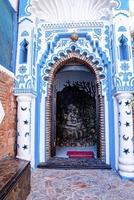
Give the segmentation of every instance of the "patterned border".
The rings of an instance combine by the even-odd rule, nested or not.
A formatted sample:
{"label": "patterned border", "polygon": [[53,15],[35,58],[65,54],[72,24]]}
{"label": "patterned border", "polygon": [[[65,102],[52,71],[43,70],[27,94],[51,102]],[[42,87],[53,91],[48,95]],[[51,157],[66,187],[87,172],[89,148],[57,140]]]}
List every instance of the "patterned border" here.
{"label": "patterned border", "polygon": [[79,26],[79,28],[83,27],[81,28],[85,27],[89,27],[87,28],[92,27],[103,27],[104,25],[105,24],[101,21],[99,22],[84,22],[74,23],[76,22],[72,23],[53,23],[55,24],[46,23],[42,25],[45,29],[51,29],[60,28],[58,29],[65,28],[78,28]]}

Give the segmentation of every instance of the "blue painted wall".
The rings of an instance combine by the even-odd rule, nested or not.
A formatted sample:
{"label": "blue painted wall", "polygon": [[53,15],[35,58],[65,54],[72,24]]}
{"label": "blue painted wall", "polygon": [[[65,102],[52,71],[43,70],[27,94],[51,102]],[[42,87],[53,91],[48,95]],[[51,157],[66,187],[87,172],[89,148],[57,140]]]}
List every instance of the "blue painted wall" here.
{"label": "blue painted wall", "polygon": [[38,94],[36,100],[36,105],[35,114],[36,112],[35,119],[35,159],[34,157],[35,161],[35,166],[36,168],[39,163],[40,161],[39,155],[40,153],[40,147],[39,149],[40,145],[39,143],[40,141],[40,117],[41,107],[40,109],[41,97],[40,89],[41,85],[40,86],[41,82],[41,69],[39,65],[36,67],[38,68],[37,73],[37,88]]}
{"label": "blue painted wall", "polygon": [[15,47],[15,32],[17,32],[17,19],[15,11],[13,9],[8,1],[9,0],[0,0],[0,64],[6,68],[11,71],[14,71],[15,61],[15,52],[14,52],[16,48]]}
{"label": "blue painted wall", "polygon": [[30,6],[30,2],[32,1],[29,0],[20,0],[19,3],[19,16],[20,18],[25,16],[29,16],[30,14],[28,11],[28,7]]}
{"label": "blue painted wall", "polygon": [[118,1],[118,5],[117,10],[129,10],[129,0],[116,0],[117,3]]}

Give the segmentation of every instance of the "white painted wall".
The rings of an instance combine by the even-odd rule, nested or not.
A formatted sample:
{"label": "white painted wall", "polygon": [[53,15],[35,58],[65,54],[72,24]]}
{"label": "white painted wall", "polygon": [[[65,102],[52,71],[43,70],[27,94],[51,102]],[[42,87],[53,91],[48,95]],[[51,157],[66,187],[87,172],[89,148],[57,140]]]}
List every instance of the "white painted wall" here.
{"label": "white painted wall", "polygon": [[115,4],[116,2],[108,0],[32,0],[30,11],[40,18],[44,19],[47,22],[57,23],[61,22],[73,22],[88,21],[92,21],[101,19],[101,17],[109,18],[110,12],[111,14],[111,9]]}
{"label": "white painted wall", "polygon": [[130,14],[130,25],[131,31],[134,31],[134,0],[129,0]]}
{"label": "white painted wall", "polygon": [[14,9],[16,11],[18,11],[18,0],[9,0],[9,1],[11,5]]}

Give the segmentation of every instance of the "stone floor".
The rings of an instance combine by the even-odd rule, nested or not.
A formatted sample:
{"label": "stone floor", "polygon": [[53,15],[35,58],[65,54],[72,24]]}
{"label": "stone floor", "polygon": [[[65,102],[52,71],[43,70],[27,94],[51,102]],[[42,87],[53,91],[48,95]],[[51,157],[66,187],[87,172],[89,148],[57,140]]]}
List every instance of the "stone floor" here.
{"label": "stone floor", "polygon": [[65,170],[45,169],[35,169],[32,173],[32,189],[30,194],[27,200],[134,200],[134,181],[122,180],[116,173],[116,172],[108,170]]}

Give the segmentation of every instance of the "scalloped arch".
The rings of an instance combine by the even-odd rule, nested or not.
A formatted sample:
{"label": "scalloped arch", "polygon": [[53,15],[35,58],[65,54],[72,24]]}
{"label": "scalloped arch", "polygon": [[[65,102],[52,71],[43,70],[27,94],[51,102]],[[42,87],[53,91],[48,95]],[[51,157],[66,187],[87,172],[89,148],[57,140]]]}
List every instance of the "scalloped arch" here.
{"label": "scalloped arch", "polygon": [[[97,88],[99,101],[100,105],[99,116],[100,120],[100,124],[98,136],[99,150],[99,158],[104,161],[105,159],[105,143],[104,124],[104,120],[103,116],[104,110],[104,105],[102,95],[101,87],[101,83],[99,75],[99,70],[98,72],[96,62],[95,64],[85,55],[78,54],[77,52],[73,52],[69,53],[65,56],[63,56],[59,59],[56,60],[51,67],[50,71],[49,72],[49,76],[46,77],[42,76],[42,80],[46,82],[47,82],[47,87],[46,106],[46,153],[47,151],[46,156],[48,160],[52,155],[53,144],[52,143],[52,101],[53,85],[56,73],[57,73],[59,69],[60,69],[66,64],[71,61],[78,62],[83,64],[92,70],[95,75],[96,79]],[[45,77],[45,81],[44,79]]]}
{"label": "scalloped arch", "polygon": [[[81,49],[76,46],[73,45],[73,46],[70,45],[69,47],[63,50],[60,50],[57,54],[53,54],[47,62],[47,63],[43,65],[42,73],[41,74],[43,83],[44,81],[45,83],[44,85],[46,86],[46,81],[48,84],[48,81],[51,76],[51,70],[52,72],[54,67],[57,63],[63,66],[65,64],[71,59],[75,59],[79,60],[80,63],[84,63],[84,64],[88,63],[88,65],[92,66],[91,69],[96,75],[96,77],[100,78],[98,77],[100,76],[105,78],[104,69],[104,63],[103,66],[99,57],[98,57],[93,53],[88,52],[86,49]],[[101,80],[99,79],[98,79],[99,81]]]}
{"label": "scalloped arch", "polygon": [[66,57],[69,54],[73,52],[82,56],[83,55],[91,61],[93,62],[97,62],[99,66],[100,65],[101,65],[102,62],[100,58],[98,57],[96,57],[95,53],[91,53],[86,49],[82,49],[80,48],[76,45],[71,45],[63,50],[58,51],[56,54],[52,54],[51,58],[46,62],[45,68],[52,66],[52,64],[54,64],[56,60],[60,60],[62,57]]}

